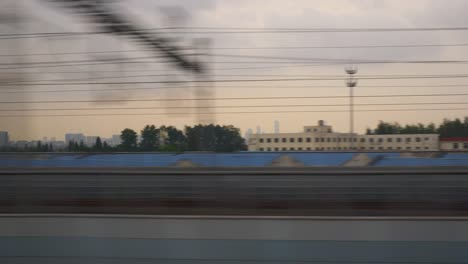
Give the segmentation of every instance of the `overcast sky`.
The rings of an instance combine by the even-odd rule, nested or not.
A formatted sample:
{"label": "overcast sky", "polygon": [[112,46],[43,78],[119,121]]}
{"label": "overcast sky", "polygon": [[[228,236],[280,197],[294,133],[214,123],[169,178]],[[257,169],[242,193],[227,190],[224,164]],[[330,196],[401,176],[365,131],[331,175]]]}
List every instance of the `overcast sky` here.
{"label": "overcast sky", "polygon": [[[426,61],[449,60],[468,60],[466,53],[468,46],[453,46],[397,48],[323,49],[220,49],[225,48],[338,46],[448,44],[468,44],[467,31],[378,32],[326,33],[218,33],[226,28],[415,28],[442,27],[467,27],[468,1],[410,0],[329,0],[325,1],[299,0],[290,1],[262,0],[193,0],[181,1],[121,0],[112,5],[114,9],[142,28],[177,27],[211,27],[220,28],[216,34],[202,34],[197,28],[183,34],[164,33],[179,45],[188,46],[196,39],[210,37],[212,58],[208,59],[213,79],[222,80],[288,78],[312,78],[322,75],[344,76],[345,63],[362,60],[422,60]],[[53,80],[90,78],[94,81],[112,82],[193,80],[193,76],[161,61],[156,52],[139,51],[131,52],[62,55],[1,56],[0,78],[49,83]],[[0,130],[9,131],[14,139],[52,137],[62,139],[66,132],[76,132],[107,137],[128,127],[139,131],[146,124],[182,126],[197,123],[196,115],[170,115],[130,116],[45,117],[23,118],[0,117]],[[71,100],[162,98],[190,98],[195,96],[193,84],[186,88],[177,85],[156,84],[137,84],[38,86],[22,86],[3,87],[5,91],[24,89],[32,93],[23,94],[3,93],[1,101]],[[7,17],[16,9],[21,21],[13,25],[5,23],[0,26],[1,34],[48,32],[81,32],[98,30],[84,18],[43,0],[2,1],[0,16]],[[106,35],[79,36],[65,37],[0,39],[0,54],[39,54],[142,50],[147,48],[124,38]],[[345,96],[349,94],[342,80],[309,81],[216,83],[216,97],[301,96]],[[313,124],[322,119],[339,131],[348,132],[348,113],[336,112],[311,113],[218,114],[215,122],[222,124],[232,124],[241,128],[243,133],[246,129],[261,126],[263,131],[272,133],[274,120],[280,120],[281,132],[300,132],[303,126]],[[468,84],[464,78],[437,79],[360,80],[355,95],[465,93],[468,87],[452,86]],[[444,118],[464,117],[466,110],[434,110],[399,112],[356,112],[356,131],[362,134],[367,127],[373,127],[381,120],[404,123],[429,122],[439,123]],[[291,111],[296,110],[327,111],[346,110],[345,106],[307,107],[274,107],[254,108],[250,106],[272,105],[299,105],[348,104],[347,98],[311,99],[304,98],[291,100],[255,100],[217,101],[215,106],[249,106],[240,108],[221,108],[214,111]],[[466,74],[467,64],[358,64],[359,70],[357,77],[372,75],[407,75]],[[357,104],[409,103],[407,106],[355,106],[360,110],[412,108],[423,109],[452,108],[465,108],[466,96],[438,97],[355,98]],[[193,102],[177,102],[169,103],[160,102],[132,102],[108,104],[86,103],[51,104],[5,104],[0,106],[1,110],[33,108],[66,108],[195,106]],[[8,69],[8,63],[46,62],[136,58],[145,58],[146,63]],[[303,65],[278,63],[280,60],[269,60],[227,57],[221,55],[239,55],[331,59],[344,60],[341,65]],[[1,112],[0,115],[36,114],[165,113],[164,109],[151,110],[53,111]],[[54,93],[36,92],[47,90],[96,89],[129,88],[129,86],[154,89],[107,92],[97,91]],[[445,105],[411,105],[430,102],[449,103]],[[170,110],[187,113],[188,109]]]}

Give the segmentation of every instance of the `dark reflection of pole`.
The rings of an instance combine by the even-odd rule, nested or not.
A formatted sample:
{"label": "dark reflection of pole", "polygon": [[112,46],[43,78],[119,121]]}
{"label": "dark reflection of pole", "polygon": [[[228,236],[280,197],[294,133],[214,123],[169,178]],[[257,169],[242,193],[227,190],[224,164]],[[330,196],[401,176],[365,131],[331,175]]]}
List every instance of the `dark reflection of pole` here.
{"label": "dark reflection of pole", "polygon": [[[204,66],[204,71],[200,73],[195,73],[194,79],[196,80],[195,87],[195,98],[205,98],[209,99],[215,97],[215,85],[213,81],[213,77],[208,67],[209,63],[211,42],[211,39],[205,38],[198,38],[194,40],[194,49],[197,57],[196,61],[202,62]],[[197,120],[198,124],[215,124],[216,120],[215,114],[213,110],[214,102],[213,100],[197,100],[197,107],[196,112]]]}
{"label": "dark reflection of pole", "polygon": [[[214,84],[212,81],[212,77],[208,68],[208,64],[207,60],[209,57],[210,39],[204,38],[198,38],[193,41],[194,52],[195,50],[196,61],[202,62],[204,66],[204,70],[201,72],[194,72],[194,82],[195,80],[194,90],[195,98],[202,99],[209,99],[215,97]],[[196,113],[197,123],[200,125],[214,125],[216,121],[213,110],[214,100],[196,100]],[[200,150],[209,151],[215,151],[214,146],[208,143],[205,139],[211,139],[215,138],[214,129],[207,128],[200,131],[204,135],[197,135],[201,142],[197,142]],[[214,163],[216,161],[214,153],[212,157]]]}

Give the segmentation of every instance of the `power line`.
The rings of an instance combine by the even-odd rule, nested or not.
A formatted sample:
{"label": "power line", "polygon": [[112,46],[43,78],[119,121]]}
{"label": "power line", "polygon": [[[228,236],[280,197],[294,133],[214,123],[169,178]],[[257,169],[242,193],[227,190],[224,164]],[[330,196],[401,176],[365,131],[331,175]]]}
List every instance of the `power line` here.
{"label": "power line", "polygon": [[[209,80],[194,80],[188,81],[184,80],[166,81],[136,81],[114,82],[68,82],[46,83],[16,83],[16,85],[31,86],[57,86],[70,85],[74,86],[81,85],[121,85],[134,84],[132,85],[141,84],[159,84],[164,83],[168,84],[172,83],[176,84],[185,83],[223,83],[246,82],[277,82],[300,81],[341,81],[346,79],[344,78],[338,78],[334,76],[329,77],[305,78],[283,78],[261,79],[231,79]],[[468,78],[468,74],[447,74],[445,75],[404,75],[396,76],[384,75],[373,77],[360,76],[359,80],[389,80],[412,79],[440,79],[463,78]],[[15,85],[15,83],[0,83],[0,86],[10,86]]]}
{"label": "power line", "polygon": [[0,70],[25,69],[34,68],[48,68],[67,67],[88,66],[98,65],[121,64],[142,64],[146,63],[150,64],[159,63],[172,63],[169,61],[121,61],[119,62],[102,62],[90,63],[70,64],[66,64],[46,65],[35,65],[18,66],[12,67],[0,68]]}
{"label": "power line", "polygon": [[[137,81],[115,82],[83,82],[91,80],[114,79],[147,77],[168,77],[172,76],[175,77],[180,76],[175,74],[153,74],[149,75],[130,75],[86,78],[62,79],[36,80],[28,81],[12,81],[0,82],[0,86],[6,86],[19,85],[30,86],[53,85],[71,85],[104,84],[108,85],[123,84],[137,84],[160,83],[159,81]],[[282,78],[293,77],[314,77],[316,78],[298,79],[299,80],[343,80],[344,77],[340,75],[317,75],[295,74],[286,75],[272,74],[216,74],[216,76],[223,77],[278,77]],[[360,75],[360,79],[364,80],[371,79],[411,79],[418,78],[416,79],[425,78],[466,78],[468,75],[464,74],[447,74],[443,75]],[[246,79],[238,80],[234,79],[232,80],[217,80],[214,82],[233,81],[264,81],[262,80],[244,80]],[[194,81],[164,81],[164,83],[168,82],[170,83],[177,82],[189,83]],[[272,79],[272,81],[284,81],[295,80],[297,79]],[[53,82],[51,83],[42,83],[44,82]],[[203,83],[207,81],[199,81]]]}
{"label": "power line", "polygon": [[[47,108],[25,109],[0,109],[0,112],[16,112],[45,111],[87,111],[120,110],[158,110],[181,109],[212,109],[235,108],[278,108],[301,107],[334,107],[349,106],[349,104],[317,104],[313,105],[309,104],[293,104],[291,105],[242,105],[220,106],[178,106],[156,107],[108,107],[102,108],[104,107],[95,108],[97,107],[87,108]],[[423,105],[447,105],[464,104],[468,104],[468,102],[449,102],[421,103],[415,102],[417,103],[375,103],[353,104],[356,106],[400,106]]]}
{"label": "power line", "polygon": [[[61,114],[21,115],[0,115],[0,118],[9,118],[32,117],[88,117],[111,116],[150,116],[173,115],[183,115],[185,116],[195,114],[190,112],[180,112],[178,113],[144,113],[136,114],[138,113],[102,114]],[[347,110],[333,110],[329,111],[323,110],[306,110],[302,111],[255,111],[233,112],[197,112],[196,115],[229,114],[274,114],[297,113],[344,113],[349,111]],[[375,109],[359,110],[355,110],[355,112],[398,112],[421,111],[456,111],[461,110],[466,111],[468,108],[440,108],[438,109]]]}
{"label": "power line", "polygon": [[[348,33],[371,32],[391,32],[442,31],[464,31],[468,30],[468,27],[422,27],[404,28],[400,27],[388,28],[304,28],[295,28],[241,27],[174,27],[170,28],[156,28],[136,29],[132,30],[128,29],[119,31],[121,33],[134,33],[152,31],[160,31],[157,33],[176,34],[236,34],[283,33]],[[108,31],[89,31],[87,32],[40,32],[26,33],[0,34],[0,39],[31,38],[53,37],[72,36],[100,34],[108,34]]]}
{"label": "power line", "polygon": [[448,44],[411,44],[389,45],[352,45],[336,46],[332,45],[324,46],[274,46],[252,47],[218,47],[210,48],[213,50],[287,50],[310,49],[353,49],[384,48],[406,48],[441,47],[461,47],[468,46],[468,43],[455,43],[451,44],[447,43]]}
{"label": "power line", "polygon": [[413,28],[407,27],[379,28],[322,28],[300,27],[242,27],[174,27],[162,29],[165,30],[184,30],[188,29],[193,30],[261,30],[284,31],[301,31],[324,32],[346,32],[381,31],[385,32],[390,31],[447,31],[468,30],[468,27],[411,27]]}
{"label": "power line", "polygon": [[[192,88],[192,86],[165,86],[161,87],[134,87],[112,88],[106,88],[102,89],[98,88],[86,89],[46,90],[22,90],[4,91],[0,90],[0,94],[8,94],[31,93],[57,93],[80,92],[98,92],[117,91],[140,90],[149,90],[172,89],[183,89]],[[331,85],[304,85],[294,86],[288,85],[286,86],[216,86],[216,88],[239,89],[239,88],[250,89],[271,89],[278,88],[282,89],[286,88],[290,89],[291,88],[343,88],[343,86]],[[435,87],[439,88],[450,87],[468,87],[468,84],[454,85],[449,84],[447,85],[441,84],[443,85],[360,85],[360,87],[365,88],[422,88]]]}
{"label": "power line", "polygon": [[[101,103],[110,102],[160,102],[183,101],[211,101],[234,100],[267,100],[290,99],[329,99],[350,98],[347,96],[279,96],[275,97],[224,97],[202,98],[163,98],[141,99],[119,99],[97,100],[64,100],[32,101],[1,101],[0,104],[32,104],[55,103],[96,103],[103,102]],[[468,93],[453,93],[447,94],[402,94],[380,95],[356,95],[353,97],[360,98],[384,98],[407,97],[435,97],[458,96],[468,96]]]}
{"label": "power line", "polygon": [[[169,58],[166,56],[159,56],[161,55],[156,56],[152,55],[154,56],[135,57],[129,58],[105,58],[101,59],[81,60],[76,60],[54,61],[48,61],[30,62],[4,63],[0,63],[1,66],[20,65],[34,65],[39,64],[37,65],[46,64],[59,64],[78,63],[99,62],[108,62],[117,63],[125,61],[135,61],[145,59],[165,58]],[[190,56],[194,54],[188,54],[185,56]],[[147,62],[150,63],[151,61]]]}
{"label": "power line", "polygon": [[[296,65],[280,66],[251,67],[243,68],[213,69],[216,70],[231,70],[254,69],[270,69],[275,68],[298,67],[321,66],[328,66],[348,64],[350,63],[357,64],[463,64],[468,63],[468,60],[391,60],[373,61],[367,60],[347,59],[349,60],[341,59],[330,59],[318,61],[310,60],[306,58],[299,60],[301,58],[284,58],[284,61],[214,61],[209,63],[214,64],[296,64]],[[25,69],[32,68],[48,68],[67,67],[114,64],[118,63],[125,64],[142,64],[146,63],[150,64],[161,63],[171,63],[171,61],[143,61],[121,60],[120,61],[110,62],[84,63],[71,64],[66,61],[58,62],[55,64],[50,64],[43,65],[39,62],[35,62],[39,65],[31,65],[27,63],[17,63],[3,64],[3,66],[18,65],[26,65],[24,66],[13,66],[0,68],[0,70]],[[297,59],[299,61],[293,61]],[[290,61],[286,60],[290,59]]]}
{"label": "power line", "polygon": [[[270,59],[292,61],[297,61],[331,63],[348,63],[353,62],[351,63],[366,64],[380,64],[403,63],[428,63],[426,64],[433,63],[467,63],[467,60],[406,60],[408,61],[402,60],[377,60],[355,59],[347,59],[325,58],[314,58],[292,57],[266,56],[254,55],[247,55],[225,54],[212,54],[209,56],[220,57],[238,58],[257,59]],[[279,63],[278,61],[273,63]]]}
{"label": "power line", "polygon": [[[274,46],[252,47],[211,47],[210,50],[287,50],[310,49],[348,49],[389,48],[413,48],[436,47],[464,47],[468,46],[468,43],[449,43],[445,44],[411,44],[389,45],[353,45],[335,46],[331,45],[327,46]],[[102,54],[123,53],[146,52],[151,52],[154,50],[148,49],[137,49],[135,50],[125,50],[103,51],[94,51],[72,52],[41,53],[7,54],[0,54],[0,57],[8,57],[49,56],[69,55],[92,54]],[[187,50],[193,50],[193,48],[186,47],[188,48],[179,48],[180,51]]]}

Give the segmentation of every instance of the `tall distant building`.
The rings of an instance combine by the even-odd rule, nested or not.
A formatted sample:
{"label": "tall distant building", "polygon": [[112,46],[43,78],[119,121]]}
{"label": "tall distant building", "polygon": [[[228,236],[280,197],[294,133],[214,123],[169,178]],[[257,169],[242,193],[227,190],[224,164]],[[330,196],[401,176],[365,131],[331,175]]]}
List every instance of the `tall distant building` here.
{"label": "tall distant building", "polygon": [[250,128],[248,129],[247,130],[245,134],[245,137],[244,137],[247,143],[253,134],[253,130]]}
{"label": "tall distant building", "polygon": [[9,143],[9,137],[8,132],[4,131],[0,131],[0,147],[3,147],[8,145]]}
{"label": "tall distant building", "polygon": [[274,123],[274,133],[276,134],[280,133],[280,124],[278,120],[275,120]]}
{"label": "tall distant building", "polygon": [[261,128],[262,127],[258,126],[256,128],[256,134],[261,134]]}
{"label": "tall distant building", "polygon": [[121,144],[121,140],[120,135],[112,135],[111,145],[113,146],[117,146]]}
{"label": "tall distant building", "polygon": [[79,143],[81,142],[86,143],[86,137],[81,133],[75,133],[77,134],[71,133],[67,133],[69,134],[65,134],[65,143],[68,145],[70,142],[71,141]]}

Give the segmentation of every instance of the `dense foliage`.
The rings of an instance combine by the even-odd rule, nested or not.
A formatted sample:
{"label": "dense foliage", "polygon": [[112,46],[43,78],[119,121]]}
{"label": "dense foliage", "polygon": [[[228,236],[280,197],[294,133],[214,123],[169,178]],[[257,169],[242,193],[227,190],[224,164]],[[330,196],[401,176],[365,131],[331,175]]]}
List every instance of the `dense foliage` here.
{"label": "dense foliage", "polygon": [[398,123],[391,123],[380,121],[375,129],[367,129],[367,134],[383,135],[388,134],[438,134],[442,137],[468,137],[468,117],[465,117],[463,121],[457,118],[453,120],[446,119],[437,127],[435,124],[431,123],[427,125],[421,124],[422,123],[407,125],[403,126]]}

